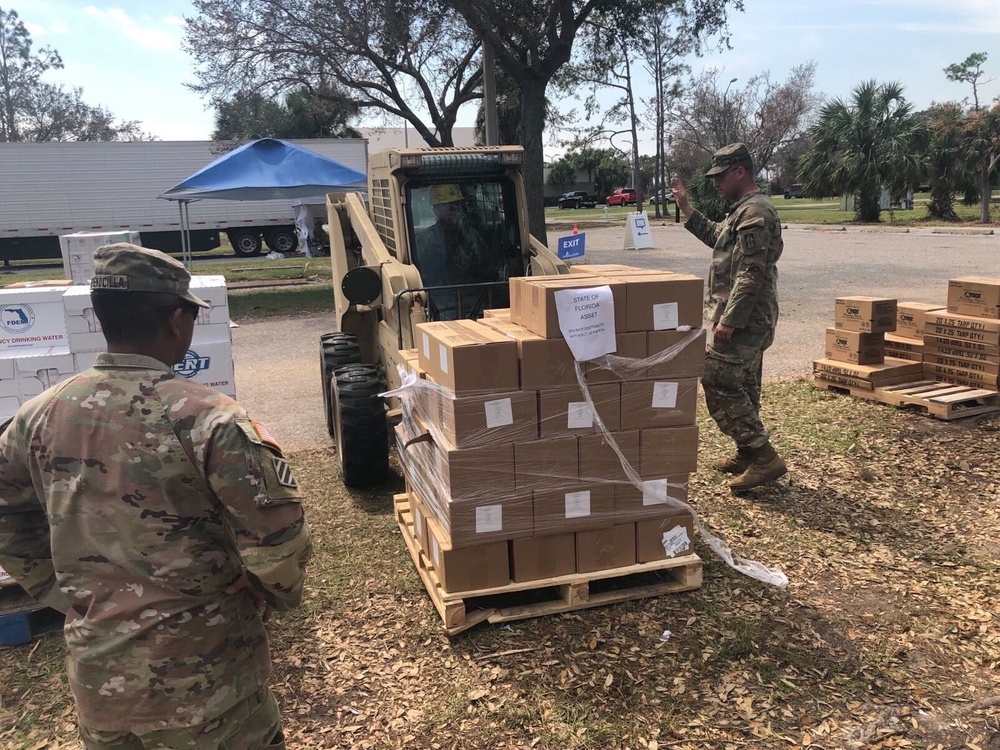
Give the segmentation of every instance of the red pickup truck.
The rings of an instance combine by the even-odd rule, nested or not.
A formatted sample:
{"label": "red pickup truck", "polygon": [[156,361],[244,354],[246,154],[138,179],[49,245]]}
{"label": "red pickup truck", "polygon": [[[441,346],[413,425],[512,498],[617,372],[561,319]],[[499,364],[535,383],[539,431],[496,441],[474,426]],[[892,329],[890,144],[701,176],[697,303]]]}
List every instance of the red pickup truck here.
{"label": "red pickup truck", "polygon": [[615,190],[606,198],[606,206],[616,206],[633,205],[637,204],[637,190],[630,188],[620,188]]}

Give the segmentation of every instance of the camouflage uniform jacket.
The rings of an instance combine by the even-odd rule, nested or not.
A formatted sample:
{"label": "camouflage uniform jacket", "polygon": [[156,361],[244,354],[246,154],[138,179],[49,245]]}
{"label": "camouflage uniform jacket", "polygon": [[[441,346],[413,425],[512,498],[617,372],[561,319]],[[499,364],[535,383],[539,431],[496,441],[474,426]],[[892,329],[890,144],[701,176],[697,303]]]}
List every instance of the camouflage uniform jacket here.
{"label": "camouflage uniform jacket", "polygon": [[747,347],[765,348],[770,345],[778,317],[777,285],[778,275],[776,264],[782,253],[781,225],[771,199],[756,190],[736,202],[722,222],[711,221],[698,211],[694,212],[685,224],[686,228],[707,245],[714,248],[707,294],[713,324],[720,322],[738,330],[734,337],[734,343]]}
{"label": "camouflage uniform jacket", "polygon": [[174,375],[161,361],[139,355],[101,354],[94,366],[26,403],[0,436],[0,564],[35,598],[66,613],[67,669],[81,724],[95,730],[141,732],[197,725],[213,718],[263,686],[271,668],[266,633],[248,592],[223,593],[244,571],[277,609],[289,609],[301,601],[304,567],[312,548],[295,480],[277,445],[227,396]]}

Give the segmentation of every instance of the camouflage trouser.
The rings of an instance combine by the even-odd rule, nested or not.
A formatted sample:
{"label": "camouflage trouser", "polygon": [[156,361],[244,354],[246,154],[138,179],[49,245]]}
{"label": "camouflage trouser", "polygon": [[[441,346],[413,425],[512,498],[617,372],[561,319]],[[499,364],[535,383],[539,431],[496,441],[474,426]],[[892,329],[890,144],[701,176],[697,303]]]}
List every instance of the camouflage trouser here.
{"label": "camouflage trouser", "polygon": [[126,732],[99,731],[80,726],[80,734],[85,750],[284,750],[284,741],[280,730],[281,720],[276,700],[268,688],[264,688],[212,720],[191,728],[159,730],[139,735]]}
{"label": "camouflage trouser", "polygon": [[706,367],[702,382],[708,410],[722,432],[733,439],[739,449],[759,448],[769,441],[768,434],[761,421],[759,413],[761,393],[763,348],[732,345],[709,346],[706,359]]}

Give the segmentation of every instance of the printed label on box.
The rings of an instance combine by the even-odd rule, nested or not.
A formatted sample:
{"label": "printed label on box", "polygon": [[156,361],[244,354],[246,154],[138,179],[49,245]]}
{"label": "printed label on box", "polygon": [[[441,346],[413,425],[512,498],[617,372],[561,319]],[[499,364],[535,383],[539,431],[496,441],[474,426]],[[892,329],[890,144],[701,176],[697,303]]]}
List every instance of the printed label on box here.
{"label": "printed label on box", "polygon": [[574,518],[589,517],[591,512],[591,494],[589,490],[584,491],[565,493],[565,519]]}
{"label": "printed label on box", "polygon": [[439,352],[440,368],[445,375],[449,372],[448,363],[448,350],[443,344],[439,344]]}
{"label": "printed label on box", "polygon": [[491,429],[513,424],[512,403],[510,398],[504,398],[485,402],[484,406],[487,428]]}
{"label": "printed label on box", "polygon": [[593,427],[593,415],[587,403],[585,402],[570,402],[568,405],[568,413],[567,428],[572,429],[589,428]]}
{"label": "printed label on box", "polygon": [[668,482],[666,478],[660,479],[648,480],[643,482],[643,506],[651,505],[666,504],[668,497],[667,488]]}
{"label": "printed label on box", "polygon": [[495,505],[476,507],[476,534],[489,533],[502,531],[503,526],[502,517],[502,505]]}
{"label": "printed label on box", "polygon": [[674,557],[689,548],[690,542],[686,527],[679,526],[663,533],[662,542],[667,557]]}
{"label": "printed label on box", "polygon": [[429,360],[430,358],[430,336],[426,333],[422,333],[423,353],[425,358]]}
{"label": "printed label on box", "polygon": [[678,306],[677,302],[670,302],[653,305],[653,312],[654,330],[663,330],[676,329],[678,326]]}
{"label": "printed label on box", "polygon": [[432,557],[434,560],[436,565],[439,567],[441,566],[441,553],[439,544],[436,537],[432,537],[431,541],[432,545]]}
{"label": "printed label on box", "polygon": [[654,385],[652,403],[653,408],[676,408],[679,384],[676,382],[656,382]]}

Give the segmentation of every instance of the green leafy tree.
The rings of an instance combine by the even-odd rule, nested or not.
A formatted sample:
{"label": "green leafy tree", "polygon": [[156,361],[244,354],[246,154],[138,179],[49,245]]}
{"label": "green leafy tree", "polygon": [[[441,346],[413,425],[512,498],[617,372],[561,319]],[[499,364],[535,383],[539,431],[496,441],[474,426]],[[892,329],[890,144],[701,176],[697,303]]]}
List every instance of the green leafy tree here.
{"label": "green leafy tree", "polygon": [[577,170],[571,159],[561,158],[551,163],[548,179],[549,184],[565,188],[575,183],[577,176]]}
{"label": "green leafy tree", "polygon": [[975,188],[975,174],[978,155],[970,151],[969,134],[969,117],[963,107],[956,102],[933,105],[924,115],[930,135],[930,143],[927,166],[931,195],[927,208],[930,218],[948,221],[957,221],[959,217],[954,209],[955,192],[964,193]]}
{"label": "green leafy tree", "polygon": [[900,197],[919,180],[924,171],[924,156],[928,139],[926,128],[905,98],[902,86],[897,83],[881,84],[873,80],[861,83],[854,89],[849,103],[837,98],[823,106],[816,122],[809,131],[814,145],[799,161],[799,171],[808,193],[813,195],[856,194],[856,217],[862,222],[877,222],[880,218],[880,201],[882,189],[887,188],[893,197]]}
{"label": "green leafy tree", "polygon": [[276,101],[256,92],[238,94],[231,100],[216,104],[215,127],[212,137],[216,140],[250,140],[267,137],[282,138],[322,138],[357,137],[358,133],[347,124],[357,111],[352,103],[329,92],[317,96],[308,88],[302,87],[287,94],[282,101]]}
{"label": "green leafy tree", "polygon": [[986,79],[982,67],[989,58],[986,52],[970,54],[963,62],[950,65],[943,70],[950,81],[966,83],[973,87],[973,106],[967,128],[969,146],[979,154],[977,173],[977,187],[979,193],[981,214],[980,219],[982,223],[989,223],[990,200],[992,195],[992,186],[1000,157],[1000,134],[997,130],[996,106],[992,111],[980,106],[979,87],[993,79]]}

